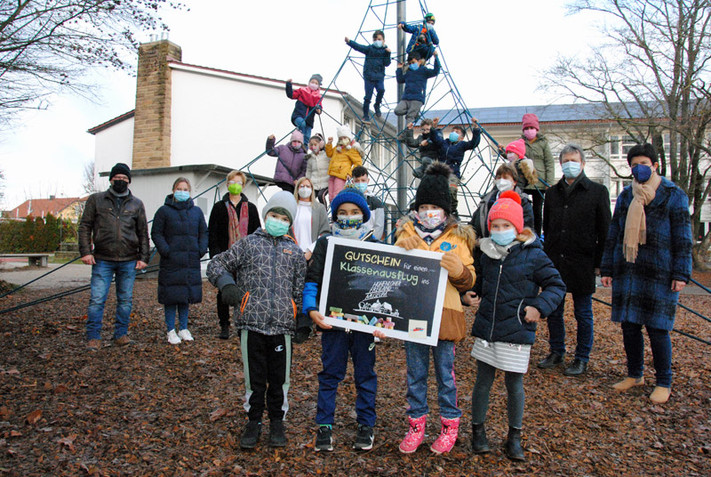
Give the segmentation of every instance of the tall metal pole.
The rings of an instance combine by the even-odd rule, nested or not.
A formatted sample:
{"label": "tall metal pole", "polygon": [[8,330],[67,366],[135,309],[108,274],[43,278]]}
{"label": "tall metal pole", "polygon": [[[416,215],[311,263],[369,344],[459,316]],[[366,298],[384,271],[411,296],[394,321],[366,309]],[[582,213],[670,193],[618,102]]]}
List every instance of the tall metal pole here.
{"label": "tall metal pole", "polygon": [[[397,185],[398,189],[397,198],[397,203],[400,214],[403,214],[407,208],[407,169],[404,163],[405,156],[403,152],[403,146],[400,140],[400,135],[398,135],[397,150],[397,163],[398,167],[397,174]],[[397,28],[397,57],[399,62],[406,63],[405,31]],[[406,0],[399,0],[397,3],[397,18],[398,24],[406,21]],[[398,116],[397,124],[398,134],[406,129],[406,116]],[[404,85],[398,83],[397,94],[398,104],[403,96]]]}

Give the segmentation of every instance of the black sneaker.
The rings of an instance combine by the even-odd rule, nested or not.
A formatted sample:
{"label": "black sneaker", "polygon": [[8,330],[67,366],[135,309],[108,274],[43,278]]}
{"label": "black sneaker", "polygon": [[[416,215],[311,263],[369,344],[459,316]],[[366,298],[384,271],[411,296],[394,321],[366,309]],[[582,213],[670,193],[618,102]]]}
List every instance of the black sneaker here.
{"label": "black sneaker", "polygon": [[259,439],[260,434],[262,425],[261,422],[255,421],[248,421],[246,426],[241,437],[240,444],[241,449],[253,449],[256,445]]}
{"label": "black sneaker", "polygon": [[373,449],[374,434],[372,426],[362,425],[362,424],[358,426],[358,430],[355,442],[353,448],[356,450],[364,451]]}
{"label": "black sneaker", "polygon": [[274,420],[270,422],[269,446],[274,447],[286,447],[287,439],[285,435],[284,425],[282,420]]}
{"label": "black sneaker", "polygon": [[314,448],[316,452],[323,451],[333,451],[332,436],[332,428],[329,426],[323,425],[319,427]]}
{"label": "black sneaker", "polygon": [[227,325],[221,325],[221,331],[219,335],[219,338],[225,340],[229,339],[230,335],[230,333],[229,328],[230,328],[229,324]]}
{"label": "black sneaker", "polygon": [[551,369],[563,364],[564,362],[564,354],[560,354],[556,352],[550,352],[550,354],[544,359],[539,362],[537,366],[542,369]]}

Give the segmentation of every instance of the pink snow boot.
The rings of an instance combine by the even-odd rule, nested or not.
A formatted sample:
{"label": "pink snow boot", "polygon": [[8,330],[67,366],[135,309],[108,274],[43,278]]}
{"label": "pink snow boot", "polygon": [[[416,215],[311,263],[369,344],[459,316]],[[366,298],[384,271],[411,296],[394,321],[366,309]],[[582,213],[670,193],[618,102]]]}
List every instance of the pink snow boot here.
{"label": "pink snow boot", "polygon": [[431,449],[434,453],[439,454],[450,452],[454,445],[457,439],[460,420],[460,418],[448,419],[442,417],[441,420],[442,426],[440,435],[431,446]]}
{"label": "pink snow boot", "polygon": [[405,437],[398,447],[400,451],[407,454],[415,452],[422,442],[424,438],[427,415],[414,419],[408,416],[409,424],[409,430]]}

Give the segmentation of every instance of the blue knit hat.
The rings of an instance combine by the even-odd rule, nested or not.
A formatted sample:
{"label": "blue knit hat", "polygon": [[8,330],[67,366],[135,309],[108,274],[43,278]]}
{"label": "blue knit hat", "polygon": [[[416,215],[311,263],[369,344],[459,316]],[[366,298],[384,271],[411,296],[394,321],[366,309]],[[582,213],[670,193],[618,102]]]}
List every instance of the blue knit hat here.
{"label": "blue knit hat", "polygon": [[339,193],[336,196],[331,202],[332,218],[333,222],[337,220],[337,211],[341,204],[346,203],[353,203],[363,212],[363,221],[367,222],[370,218],[371,213],[364,195],[357,189],[351,186],[347,186]]}

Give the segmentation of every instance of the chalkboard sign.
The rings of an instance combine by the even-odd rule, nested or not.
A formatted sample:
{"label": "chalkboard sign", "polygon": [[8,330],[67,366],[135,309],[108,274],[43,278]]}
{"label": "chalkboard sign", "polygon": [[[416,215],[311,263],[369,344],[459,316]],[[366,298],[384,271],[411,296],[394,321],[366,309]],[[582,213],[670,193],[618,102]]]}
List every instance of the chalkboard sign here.
{"label": "chalkboard sign", "polygon": [[371,333],[377,328],[390,337],[436,346],[437,342],[448,274],[439,264],[443,253],[418,250],[407,251],[400,247],[333,237],[329,237],[319,309],[326,318],[326,322],[332,326]]}

